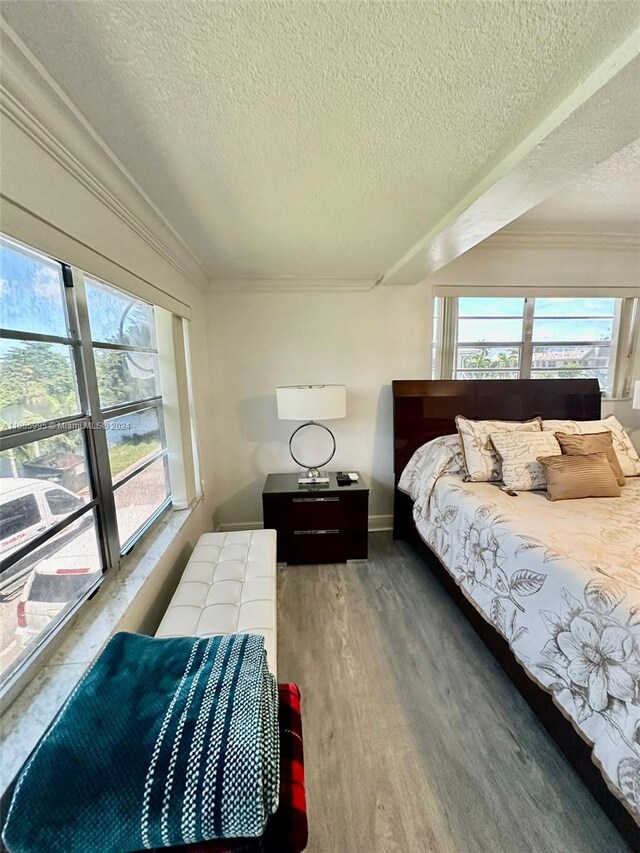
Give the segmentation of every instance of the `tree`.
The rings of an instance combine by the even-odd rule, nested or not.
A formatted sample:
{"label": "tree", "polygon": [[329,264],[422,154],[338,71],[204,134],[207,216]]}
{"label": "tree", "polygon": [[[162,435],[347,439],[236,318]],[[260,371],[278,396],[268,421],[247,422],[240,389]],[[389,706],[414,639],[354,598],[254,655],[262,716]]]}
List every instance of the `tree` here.
{"label": "tree", "polygon": [[[75,413],[78,409],[74,377],[70,362],[52,345],[35,342],[22,342],[9,348],[0,358],[0,428],[5,429],[15,424],[37,423],[64,415]],[[11,451],[4,451],[3,460],[8,460],[11,468],[15,468],[15,463],[29,460],[40,454],[42,442],[30,442]],[[77,452],[77,436],[66,433],[45,439],[47,452]]]}
{"label": "tree", "polygon": [[516,351],[510,350],[508,353],[504,352],[500,352],[497,357],[496,362],[497,366],[501,369],[512,369],[518,367],[518,355]]}
{"label": "tree", "polygon": [[516,350],[502,351],[492,358],[487,348],[484,348],[477,352],[467,355],[463,355],[461,359],[461,369],[512,370],[518,368],[518,354]]}
{"label": "tree", "polygon": [[462,360],[462,367],[467,369],[492,368],[492,362],[487,349],[483,349],[478,353],[463,356]]}
{"label": "tree", "polygon": [[51,345],[37,342],[22,342],[9,348],[0,358],[0,420],[3,429],[8,427],[7,421],[31,423],[52,419],[77,410],[75,381],[70,361]]}
{"label": "tree", "polygon": [[100,351],[99,355],[96,359],[96,371],[101,399],[101,403],[103,407],[147,397],[154,394],[153,370],[151,366],[147,367],[146,363],[150,357],[146,354],[125,352],[105,349]]}

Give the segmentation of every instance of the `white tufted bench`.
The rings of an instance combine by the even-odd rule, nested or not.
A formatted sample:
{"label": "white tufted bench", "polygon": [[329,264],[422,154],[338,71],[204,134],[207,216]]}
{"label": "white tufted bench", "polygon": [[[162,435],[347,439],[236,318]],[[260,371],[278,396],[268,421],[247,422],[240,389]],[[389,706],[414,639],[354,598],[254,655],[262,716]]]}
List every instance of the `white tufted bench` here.
{"label": "white tufted bench", "polygon": [[205,636],[234,633],[253,633],[264,635],[270,671],[276,676],[276,532],[272,529],[223,533],[206,533],[201,536],[191,556],[169,606],[156,633],[156,637],[189,636]]}

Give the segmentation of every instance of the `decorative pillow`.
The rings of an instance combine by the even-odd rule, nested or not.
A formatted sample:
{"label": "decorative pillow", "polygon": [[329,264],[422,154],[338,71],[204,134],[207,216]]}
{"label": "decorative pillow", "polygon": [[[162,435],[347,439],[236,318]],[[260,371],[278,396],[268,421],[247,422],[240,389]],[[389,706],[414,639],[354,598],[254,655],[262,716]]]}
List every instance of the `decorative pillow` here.
{"label": "decorative pillow", "polygon": [[557,500],[576,499],[590,497],[620,497],[621,490],[605,453],[594,453],[585,455],[540,457],[539,461],[546,471],[547,481],[547,498],[552,501]]}
{"label": "decorative pillow", "polygon": [[546,488],[546,478],[543,466],[537,461],[540,456],[561,455],[560,445],[553,434],[542,432],[523,433],[519,432],[491,434],[491,440],[502,460],[502,477],[504,485],[507,489],[518,491],[526,491]]}
{"label": "decorative pillow", "polygon": [[471,420],[459,415],[455,419],[463,450],[467,479],[476,482],[499,481],[502,477],[500,458],[493,445],[490,438],[491,434],[517,432],[541,432],[541,419],[537,418],[524,422],[515,422],[494,420],[480,421]]}
{"label": "decorative pillow", "polygon": [[619,486],[624,486],[626,481],[613,446],[613,435],[611,431],[582,435],[573,435],[557,432],[555,436],[561,447],[563,454],[574,456],[588,455],[595,453],[605,453]]}
{"label": "decorative pillow", "polygon": [[640,476],[640,458],[623,426],[614,415],[610,415],[603,419],[592,421],[553,420],[542,420],[542,430],[572,434],[593,434],[609,430],[612,434],[614,448],[623,473],[626,477]]}

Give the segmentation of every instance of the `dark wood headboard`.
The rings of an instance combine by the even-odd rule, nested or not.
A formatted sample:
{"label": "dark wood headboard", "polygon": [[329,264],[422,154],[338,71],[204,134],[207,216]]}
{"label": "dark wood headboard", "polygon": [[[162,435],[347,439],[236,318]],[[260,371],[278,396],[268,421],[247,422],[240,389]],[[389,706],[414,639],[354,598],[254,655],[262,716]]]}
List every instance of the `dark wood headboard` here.
{"label": "dark wood headboard", "polygon": [[461,415],[474,419],[525,420],[536,416],[558,419],[589,420],[601,418],[601,396],[598,381],[594,379],[569,379],[551,380],[396,380],[392,381],[394,438],[394,475],[396,484],[404,468],[417,448],[431,439],[456,432],[455,415]]}

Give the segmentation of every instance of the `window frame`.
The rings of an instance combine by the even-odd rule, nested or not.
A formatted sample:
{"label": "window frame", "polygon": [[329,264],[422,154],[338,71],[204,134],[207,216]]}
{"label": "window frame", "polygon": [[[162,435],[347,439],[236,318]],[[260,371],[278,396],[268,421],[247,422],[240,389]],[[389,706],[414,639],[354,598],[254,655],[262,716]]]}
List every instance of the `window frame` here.
{"label": "window frame", "polygon": [[[630,394],[631,368],[638,334],[639,298],[634,296],[604,295],[600,298],[612,298],[616,300],[611,339],[608,345],[610,350],[606,384],[602,389],[603,397],[610,399],[626,399]],[[434,322],[434,337],[438,342],[436,357],[432,370],[434,377],[456,380],[458,348],[475,345],[473,341],[458,341],[458,302],[459,298],[482,298],[487,295],[472,294],[465,290],[460,296],[446,295],[435,295]],[[482,346],[488,348],[513,349],[519,352],[519,363],[517,367],[505,368],[505,372],[518,372],[518,379],[528,379],[536,369],[533,363],[534,347],[548,345],[533,340],[534,319],[541,319],[535,315],[536,296],[523,296],[522,332],[520,341],[506,342],[481,341]],[[552,341],[548,346],[561,347],[578,345],[587,347],[600,345],[602,341]],[[542,319],[585,319],[566,315],[546,316]],[[486,380],[503,378],[500,367],[490,371],[496,374]],[[569,295],[565,293],[564,298],[587,298],[591,296],[580,293]],[[482,316],[482,320],[519,318],[497,316]],[[476,368],[477,373],[488,373],[487,368]],[[470,368],[464,372],[473,372],[475,368]]]}
{"label": "window frame", "polygon": [[87,278],[121,292],[137,301],[147,302],[142,299],[45,253],[41,253],[12,238],[0,233],[0,243],[8,249],[47,263],[60,264],[62,277],[63,299],[67,329],[67,336],[1,329],[2,339],[20,342],[59,343],[70,348],[79,412],[34,423],[23,423],[0,431],[0,451],[5,451],[77,430],[82,431],[86,471],[90,491],[86,503],[36,535],[0,561],[0,574],[4,573],[84,516],[93,518],[102,575],[63,610],[59,618],[53,619],[31,646],[22,651],[0,674],[0,693],[4,693],[73,615],[98,589],[107,573],[119,569],[122,559],[131,552],[136,544],[172,505],[171,488],[166,499],[136,531],[120,546],[114,494],[116,490],[159,459],[163,459],[168,483],[168,451],[163,417],[158,417],[161,434],[161,448],[114,484],[111,472],[105,420],[154,407],[163,408],[160,371],[156,373],[160,393],[144,399],[102,409],[100,403],[94,350],[100,348],[113,350],[158,352],[156,348],[98,342],[94,343],[91,336],[86,287]]}

